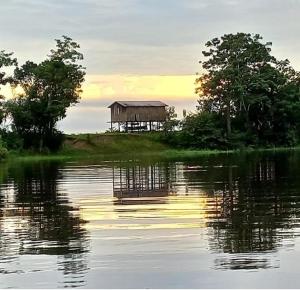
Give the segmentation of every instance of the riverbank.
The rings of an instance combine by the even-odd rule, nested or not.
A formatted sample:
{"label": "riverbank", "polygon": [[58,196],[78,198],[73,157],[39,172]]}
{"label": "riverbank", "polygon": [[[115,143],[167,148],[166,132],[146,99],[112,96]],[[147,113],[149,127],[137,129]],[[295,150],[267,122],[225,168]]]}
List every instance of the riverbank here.
{"label": "riverbank", "polygon": [[157,134],[128,134],[106,133],[104,134],[88,134],[68,135],[61,150],[55,153],[41,154],[26,151],[24,152],[10,152],[8,158],[9,159],[36,160],[67,160],[90,159],[102,160],[129,159],[166,159],[189,158],[206,155],[218,154],[223,153],[227,154],[234,151],[204,150],[182,150],[172,148],[158,141]]}
{"label": "riverbank", "polygon": [[259,152],[273,152],[296,150],[300,150],[300,147],[290,148],[269,148],[253,149],[249,148],[241,150],[198,150],[176,149],[159,142],[157,134],[130,134],[105,133],[101,134],[89,134],[67,135],[62,149],[58,153],[40,154],[29,152],[10,152],[7,159],[18,159],[31,161],[46,160],[75,160],[84,159],[107,160],[126,159],[124,160],[135,159],[188,159],[219,154],[225,154]]}

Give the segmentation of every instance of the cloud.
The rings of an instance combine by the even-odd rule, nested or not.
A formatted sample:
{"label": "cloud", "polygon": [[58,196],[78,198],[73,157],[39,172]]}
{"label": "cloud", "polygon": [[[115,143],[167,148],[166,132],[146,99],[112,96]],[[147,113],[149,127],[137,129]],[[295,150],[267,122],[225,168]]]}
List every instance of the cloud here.
{"label": "cloud", "polygon": [[281,58],[289,58],[296,67],[300,68],[300,45],[297,39],[300,28],[298,17],[300,2],[293,0],[280,1],[276,0],[200,0],[151,0],[147,1],[139,0],[66,0],[62,1],[54,0],[13,0],[2,1],[0,23],[1,27],[0,38],[2,42],[1,49],[14,50],[22,61],[31,58],[37,61],[43,59],[54,44],[53,39],[65,34],[71,36],[79,42],[86,57],[85,63],[90,73],[116,74],[191,74],[198,71],[198,61],[201,57],[201,51],[205,42],[210,38],[227,33],[240,31],[260,33],[269,41],[274,41],[274,53]]}
{"label": "cloud", "polygon": [[83,93],[82,98],[91,100],[100,99],[120,100],[123,99],[141,100],[146,98],[151,100],[159,98],[163,98],[164,100],[173,99],[191,99],[195,98],[195,84],[196,75],[88,75],[85,83],[83,87]]}

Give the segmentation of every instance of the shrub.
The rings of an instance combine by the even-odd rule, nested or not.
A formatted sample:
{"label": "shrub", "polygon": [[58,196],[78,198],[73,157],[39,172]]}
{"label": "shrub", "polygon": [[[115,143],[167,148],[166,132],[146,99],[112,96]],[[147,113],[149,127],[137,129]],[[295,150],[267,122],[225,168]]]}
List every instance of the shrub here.
{"label": "shrub", "polygon": [[228,147],[227,141],[221,122],[216,114],[212,113],[204,112],[199,112],[201,113],[191,114],[186,117],[182,123],[182,129],[180,141],[183,146],[186,147],[209,149],[219,148],[219,149]]}
{"label": "shrub", "polygon": [[1,146],[0,149],[0,160],[5,159],[6,158],[8,154],[8,150],[4,147]]}
{"label": "shrub", "polygon": [[18,135],[15,131],[1,130],[2,141],[2,145],[8,149],[9,150],[15,150],[17,151],[22,149],[23,147],[23,138]]}

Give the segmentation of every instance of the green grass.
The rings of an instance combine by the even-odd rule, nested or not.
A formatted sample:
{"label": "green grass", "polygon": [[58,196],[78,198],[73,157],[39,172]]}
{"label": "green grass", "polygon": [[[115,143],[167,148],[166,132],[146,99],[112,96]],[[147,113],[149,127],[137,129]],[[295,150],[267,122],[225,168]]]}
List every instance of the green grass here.
{"label": "green grass", "polygon": [[157,134],[153,133],[137,134],[111,133],[107,133],[105,134],[88,134],[72,135],[68,136],[67,140],[64,147],[59,154],[66,156],[70,156],[84,158],[96,158],[105,159],[103,158],[111,159],[115,158],[119,159],[144,158],[144,159],[151,158],[162,158],[166,159],[187,158],[194,158],[199,156],[219,154],[228,154],[234,151],[206,150],[181,150],[172,148],[158,141]]}
{"label": "green grass", "polygon": [[153,140],[152,135],[134,134],[111,134],[107,133],[105,134],[89,134],[71,135],[67,136],[67,139],[63,148],[60,153],[69,155],[96,154],[103,154],[107,155],[112,154],[124,154],[134,152],[140,152],[159,151],[166,150],[167,146],[157,141]]}
{"label": "green grass", "polygon": [[248,148],[241,150],[181,150],[172,148],[159,142],[156,134],[135,134],[113,133],[107,133],[103,134],[88,134],[68,135],[63,147],[59,152],[50,154],[39,154],[31,152],[10,152],[8,159],[20,159],[26,161],[30,161],[51,160],[55,161],[88,159],[99,160],[108,160],[151,159],[190,159],[205,156],[220,154],[248,153],[255,152],[281,152],[291,150],[300,150],[300,147],[290,148],[285,148],[281,147],[254,149]]}
{"label": "green grass", "polygon": [[68,135],[62,149],[56,153],[40,154],[28,151],[22,152],[10,152],[8,158],[9,159],[18,159],[34,161],[35,160],[65,160],[88,159],[110,160],[117,159],[126,159],[135,158],[138,156],[154,155],[158,152],[162,152],[168,149],[167,146],[153,139],[150,134],[117,134],[113,133],[111,134],[107,133],[105,134],[88,134]]}

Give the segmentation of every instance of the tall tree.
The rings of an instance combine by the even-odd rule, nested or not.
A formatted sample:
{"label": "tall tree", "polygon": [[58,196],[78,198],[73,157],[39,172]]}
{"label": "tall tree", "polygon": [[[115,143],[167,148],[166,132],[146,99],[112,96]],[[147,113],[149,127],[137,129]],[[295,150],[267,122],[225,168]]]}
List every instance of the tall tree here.
{"label": "tall tree", "polygon": [[206,43],[207,51],[203,51],[203,54],[206,59],[202,64],[205,73],[199,77],[196,81],[197,86],[196,91],[200,96],[199,103],[201,111],[216,112],[224,117],[226,125],[227,136],[230,138],[232,133],[232,127],[240,131],[244,131],[258,139],[265,138],[270,142],[274,142],[274,134],[278,133],[279,127],[282,133],[287,128],[293,127],[293,131],[296,125],[295,120],[287,117],[288,113],[294,116],[299,114],[299,74],[291,68],[288,61],[278,61],[270,54],[271,50],[271,42],[262,43],[262,36],[257,34],[253,35],[245,33],[239,33],[235,34],[226,34],[220,38],[216,38]]}
{"label": "tall tree", "polygon": [[226,34],[220,38],[215,38],[205,44],[208,50],[202,52],[206,60],[202,63],[202,67],[206,70],[206,73],[200,76],[195,82],[199,85],[195,90],[201,97],[199,101],[200,105],[214,111],[216,110],[222,113],[226,117],[227,130],[227,134],[231,135],[231,118],[235,115],[237,110],[243,110],[246,114],[252,101],[246,98],[248,88],[253,82],[258,80],[252,78],[259,74],[264,67],[272,65],[275,60],[270,54],[271,42],[261,43],[262,38],[259,34],[254,35],[243,33]]}
{"label": "tall tree", "polygon": [[46,60],[38,64],[28,61],[23,65],[15,70],[14,76],[17,83],[22,89],[23,93],[18,95],[18,97],[8,102],[7,105],[8,110],[13,120],[13,124],[16,130],[22,135],[30,133],[38,136],[39,142],[38,146],[40,151],[44,146],[44,140],[55,133],[57,122],[65,117],[67,108],[75,104],[79,101],[81,91],[81,86],[84,80],[85,72],[85,68],[79,63],[84,57],[78,50],[80,46],[69,37],[63,36],[63,39],[56,39],[56,48],[51,50]]}

